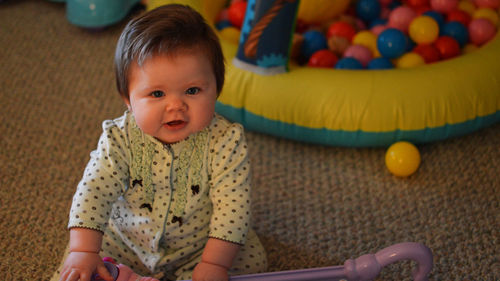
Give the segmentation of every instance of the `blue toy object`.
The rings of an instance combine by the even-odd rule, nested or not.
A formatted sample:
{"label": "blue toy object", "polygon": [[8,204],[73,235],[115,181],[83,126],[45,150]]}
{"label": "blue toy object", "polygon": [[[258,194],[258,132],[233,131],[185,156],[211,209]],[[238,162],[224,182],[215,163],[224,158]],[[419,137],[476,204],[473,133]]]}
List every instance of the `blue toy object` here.
{"label": "blue toy object", "polygon": [[334,68],[338,69],[355,70],[363,69],[363,67],[361,63],[356,59],[351,57],[344,57],[338,61]]}

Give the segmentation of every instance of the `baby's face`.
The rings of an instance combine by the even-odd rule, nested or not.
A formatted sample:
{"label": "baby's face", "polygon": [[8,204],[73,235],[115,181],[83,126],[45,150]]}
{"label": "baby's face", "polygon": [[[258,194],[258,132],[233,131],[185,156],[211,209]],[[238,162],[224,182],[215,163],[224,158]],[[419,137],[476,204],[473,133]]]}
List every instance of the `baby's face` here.
{"label": "baby's face", "polygon": [[173,143],[183,140],[192,134],[200,131],[210,124],[213,117],[217,98],[216,81],[209,59],[201,52],[193,51],[191,52],[183,52],[173,57],[161,55],[155,56],[147,60],[140,66],[136,63],[131,66],[129,80],[129,93],[130,99],[125,101],[134,115],[138,126],[143,132],[152,136],[165,143]]}

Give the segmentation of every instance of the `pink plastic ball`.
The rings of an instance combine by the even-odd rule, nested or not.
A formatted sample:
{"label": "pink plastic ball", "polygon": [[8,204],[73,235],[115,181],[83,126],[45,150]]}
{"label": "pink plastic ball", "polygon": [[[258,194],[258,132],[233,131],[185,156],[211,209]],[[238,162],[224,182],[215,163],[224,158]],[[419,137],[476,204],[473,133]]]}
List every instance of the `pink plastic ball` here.
{"label": "pink plastic ball", "polygon": [[500,7],[500,0],[475,0],[474,2],[478,7],[483,8],[489,8],[496,9]]}
{"label": "pink plastic ball", "polygon": [[495,36],[496,32],[496,27],[489,20],[482,18],[474,19],[470,22],[468,29],[470,41],[474,44],[478,46],[482,45],[490,40]]}
{"label": "pink plastic ball", "polygon": [[360,45],[352,45],[348,48],[347,48],[344,54],[344,57],[351,57],[357,59],[364,66],[362,67],[366,67],[373,57],[372,52],[370,49],[364,46]]}
{"label": "pink plastic ball", "polygon": [[447,13],[457,8],[458,4],[458,0],[432,0],[430,1],[432,9],[442,13]]}
{"label": "pink plastic ball", "polygon": [[415,11],[409,7],[405,6],[400,6],[392,11],[390,15],[389,14],[388,26],[394,28],[398,29],[403,32],[406,33],[411,22],[417,15]]}
{"label": "pink plastic ball", "polygon": [[373,33],[377,36],[388,28],[387,26],[383,25],[377,25],[371,28],[372,33]]}

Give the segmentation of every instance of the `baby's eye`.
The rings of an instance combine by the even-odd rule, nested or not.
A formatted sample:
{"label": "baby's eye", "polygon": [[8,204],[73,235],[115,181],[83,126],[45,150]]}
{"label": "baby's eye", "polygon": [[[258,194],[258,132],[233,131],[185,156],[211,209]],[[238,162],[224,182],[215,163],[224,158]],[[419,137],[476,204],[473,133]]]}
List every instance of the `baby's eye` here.
{"label": "baby's eye", "polygon": [[162,91],[157,90],[155,91],[154,91],[150,94],[152,97],[159,98],[163,96],[164,96],[164,92]]}
{"label": "baby's eye", "polygon": [[192,87],[186,90],[186,92],[187,95],[196,95],[198,92],[199,94],[200,88],[196,87]]}

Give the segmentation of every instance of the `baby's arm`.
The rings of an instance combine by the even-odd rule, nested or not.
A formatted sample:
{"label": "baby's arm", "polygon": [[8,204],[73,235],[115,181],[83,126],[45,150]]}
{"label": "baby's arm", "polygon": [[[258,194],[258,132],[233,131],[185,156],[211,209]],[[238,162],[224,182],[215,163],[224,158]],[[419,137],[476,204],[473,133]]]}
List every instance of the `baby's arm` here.
{"label": "baby's arm", "polygon": [[95,271],[104,279],[108,281],[113,281],[113,277],[109,273],[105,267],[99,253],[102,241],[102,233],[96,230],[84,228],[71,228],[70,231],[69,254],[65,261],[60,279],[62,281],[74,281],[78,280],[83,281],[89,281]]}
{"label": "baby's arm", "polygon": [[231,267],[234,259],[240,249],[240,245],[233,243],[214,238],[209,238],[203,252],[201,261],[195,268],[193,272],[193,281],[208,281],[213,280],[215,281],[228,280],[228,271]]}

